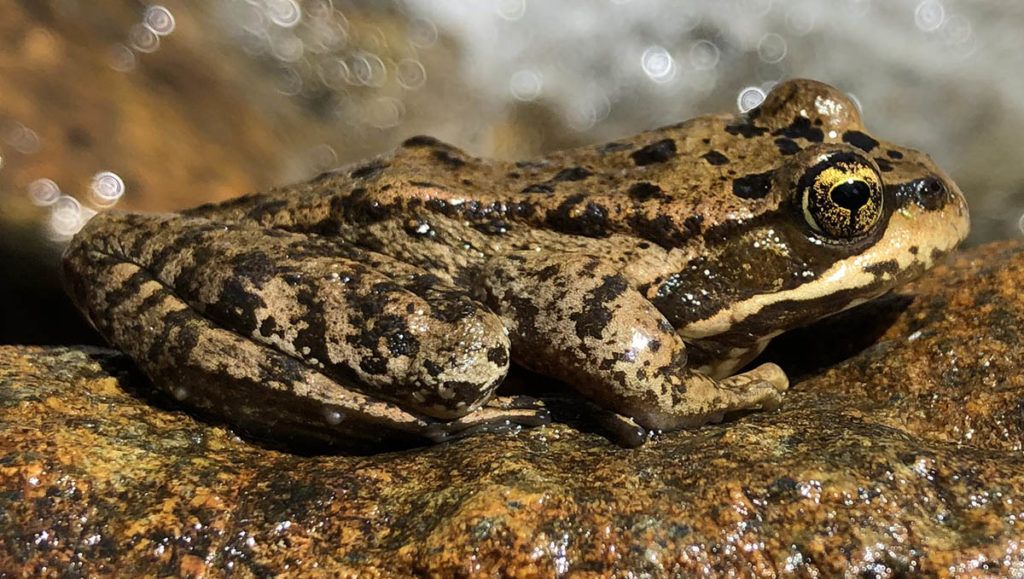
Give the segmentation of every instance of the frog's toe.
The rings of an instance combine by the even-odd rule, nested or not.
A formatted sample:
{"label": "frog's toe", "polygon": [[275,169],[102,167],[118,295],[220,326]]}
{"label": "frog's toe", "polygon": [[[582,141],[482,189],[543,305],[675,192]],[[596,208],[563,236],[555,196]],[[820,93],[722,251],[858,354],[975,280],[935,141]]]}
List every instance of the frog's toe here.
{"label": "frog's toe", "polygon": [[546,408],[542,400],[530,396],[520,395],[515,396],[497,396],[491,399],[486,405],[487,408],[498,410],[533,410],[546,412]]}
{"label": "frog's toe", "polygon": [[485,432],[516,432],[525,427],[540,426],[551,422],[550,413],[539,400],[524,396],[496,397],[479,409],[456,420],[433,423],[423,434],[434,442],[442,442]]}
{"label": "frog's toe", "polygon": [[789,386],[789,380],[782,368],[773,363],[765,363],[751,370],[735,376],[727,380],[728,383],[740,386],[758,382],[763,382],[768,384],[777,392],[783,392],[787,390]]}
{"label": "frog's toe", "polygon": [[730,394],[728,402],[723,410],[727,412],[752,409],[773,410],[782,405],[782,394],[788,387],[788,380],[781,368],[774,364],[765,364],[750,371],[730,377],[720,382],[719,386]]}

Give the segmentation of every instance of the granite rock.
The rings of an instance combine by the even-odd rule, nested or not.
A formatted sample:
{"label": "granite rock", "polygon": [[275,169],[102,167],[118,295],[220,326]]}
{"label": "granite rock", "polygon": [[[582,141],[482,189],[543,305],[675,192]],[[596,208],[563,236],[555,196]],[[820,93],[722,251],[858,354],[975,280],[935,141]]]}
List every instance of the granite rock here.
{"label": "granite rock", "polygon": [[427,448],[365,456],[315,455],[273,449],[192,417],[153,395],[126,357],[102,348],[0,347],[0,570],[15,575],[175,574],[192,576],[232,574],[523,575],[580,573],[805,575],[1024,574],[1024,376],[1024,347],[1019,330],[1024,322],[1024,245],[1003,242],[965,252],[900,293],[786,338],[773,352],[799,378],[778,412],[745,414],[720,425],[660,436],[640,449],[620,448],[571,417],[564,423],[513,434],[485,435]]}

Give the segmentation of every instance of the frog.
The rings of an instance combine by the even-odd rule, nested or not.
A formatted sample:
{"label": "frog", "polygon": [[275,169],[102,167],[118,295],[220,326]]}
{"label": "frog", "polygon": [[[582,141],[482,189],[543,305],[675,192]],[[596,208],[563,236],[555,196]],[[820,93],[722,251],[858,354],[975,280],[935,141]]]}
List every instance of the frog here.
{"label": "frog", "polygon": [[843,92],[819,81],[795,79],[778,83],[758,106],[746,112],[705,115],[622,139],[516,162],[478,158],[432,137],[414,136],[389,153],[330,171],[309,181],[166,215],[108,211],[95,215],[71,241],[63,254],[63,273],[71,299],[105,339],[129,355],[158,388],[181,403],[242,430],[281,440],[349,447],[443,442],[479,433],[540,426],[552,420],[544,401],[498,392],[512,364],[567,385],[587,404],[606,414],[631,446],[665,433],[779,408],[790,382],[782,369],[770,361],[745,370],[774,337],[881,296],[925,271],[962,242],[970,231],[967,202],[955,183],[923,152],[881,140],[865,130],[858,106]]}

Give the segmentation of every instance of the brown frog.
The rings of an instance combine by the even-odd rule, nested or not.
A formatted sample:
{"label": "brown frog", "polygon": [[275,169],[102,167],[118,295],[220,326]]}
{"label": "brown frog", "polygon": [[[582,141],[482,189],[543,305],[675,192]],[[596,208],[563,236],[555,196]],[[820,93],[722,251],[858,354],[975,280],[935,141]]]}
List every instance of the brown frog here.
{"label": "brown frog", "polygon": [[480,430],[544,423],[547,412],[535,401],[494,396],[512,362],[564,382],[629,425],[637,443],[646,431],[672,430],[720,420],[731,411],[777,407],[789,382],[779,367],[769,363],[737,374],[773,337],[881,295],[925,270],[967,236],[969,220],[964,198],[955,185],[925,154],[878,140],[864,131],[858,111],[844,94],[817,81],[793,80],[776,85],[763,104],[747,113],[706,116],[625,139],[516,163],[481,160],[429,137],[413,137],[392,153],[299,184],[169,216],[106,212],[92,219],[68,247],[63,263],[71,296],[102,335],[133,358],[154,382],[179,400],[237,426],[271,437],[346,445],[438,441]]}

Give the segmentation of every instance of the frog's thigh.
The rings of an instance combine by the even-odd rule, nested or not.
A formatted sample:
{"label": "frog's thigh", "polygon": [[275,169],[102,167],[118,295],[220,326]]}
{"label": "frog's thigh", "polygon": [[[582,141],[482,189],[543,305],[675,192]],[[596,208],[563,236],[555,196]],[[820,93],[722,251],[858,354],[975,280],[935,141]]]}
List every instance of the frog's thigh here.
{"label": "frog's thigh", "polygon": [[140,267],[103,253],[82,250],[69,253],[65,266],[92,273],[89,287],[73,281],[72,293],[99,331],[113,344],[131,356],[157,386],[188,405],[219,416],[244,429],[262,435],[320,442],[393,440],[431,429],[432,422],[389,403],[376,400],[340,385],[293,358],[220,328],[201,316]]}
{"label": "frog's thigh", "polygon": [[685,344],[660,312],[631,286],[614,265],[594,256],[579,254],[544,255],[525,252],[488,262],[486,274],[487,293],[493,309],[503,316],[511,332],[513,360],[522,365],[566,382],[602,406],[636,420],[642,427],[653,429],[674,429],[720,420],[724,413],[735,410],[776,407],[789,381],[776,365],[766,364],[751,371],[719,381],[687,368]]}

